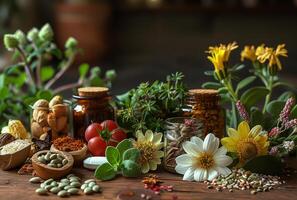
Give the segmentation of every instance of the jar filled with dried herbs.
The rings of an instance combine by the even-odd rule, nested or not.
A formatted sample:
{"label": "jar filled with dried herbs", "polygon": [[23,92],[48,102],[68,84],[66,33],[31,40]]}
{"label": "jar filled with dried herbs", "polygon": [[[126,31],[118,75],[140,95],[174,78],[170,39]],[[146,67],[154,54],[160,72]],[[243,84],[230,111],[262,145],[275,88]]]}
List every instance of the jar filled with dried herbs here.
{"label": "jar filled with dried herbs", "polygon": [[106,120],[115,120],[115,111],[114,107],[110,104],[111,98],[108,88],[102,87],[85,87],[78,89],[78,95],[73,95],[75,102],[73,110],[74,138],[78,139],[85,140],[84,134],[86,129],[90,124],[95,122],[100,123]]}
{"label": "jar filled with dried herbs", "polygon": [[212,133],[216,135],[216,137],[220,138],[224,137],[225,123],[223,111],[219,105],[220,97],[217,90],[209,89],[193,89],[188,91],[188,96],[186,102],[187,107],[184,110],[184,115],[188,117],[192,117],[201,120],[203,124],[203,133],[205,137],[208,133]]}
{"label": "jar filled with dried herbs", "polygon": [[163,161],[164,168],[168,171],[171,172],[175,173],[175,167],[176,165],[175,158],[180,155],[184,153],[184,151],[182,147],[182,143],[189,140],[192,136],[196,136],[199,137],[203,136],[203,124],[198,120],[194,118],[186,117],[176,117],[172,118],[169,118],[165,121],[166,125],[165,135],[164,140],[164,151],[165,155]]}

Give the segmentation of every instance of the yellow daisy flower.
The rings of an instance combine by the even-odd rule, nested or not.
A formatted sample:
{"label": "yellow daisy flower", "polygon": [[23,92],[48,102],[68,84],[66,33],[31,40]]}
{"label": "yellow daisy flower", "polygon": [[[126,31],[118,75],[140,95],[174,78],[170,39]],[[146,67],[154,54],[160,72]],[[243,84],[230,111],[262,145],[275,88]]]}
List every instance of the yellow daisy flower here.
{"label": "yellow daisy flower", "polygon": [[285,44],[280,44],[282,45],[278,45],[276,49],[266,47],[264,51],[260,54],[258,55],[257,59],[262,63],[269,61],[268,64],[269,67],[271,68],[276,66],[278,71],[279,71],[282,69],[282,65],[279,59],[280,56],[287,57],[288,57],[287,53],[289,52],[285,49]]}
{"label": "yellow daisy flower", "polygon": [[161,159],[164,155],[164,152],[160,150],[163,146],[162,139],[162,133],[154,133],[150,130],[147,130],[144,135],[141,130],[136,132],[136,136],[137,140],[133,142],[134,147],[138,149],[140,152],[139,164],[140,164],[142,169],[142,173],[146,173],[150,171],[151,170],[155,170],[157,169],[157,165],[161,164]]}
{"label": "yellow daisy flower", "polygon": [[262,44],[256,48],[255,54],[257,57],[265,53],[265,44]]}
{"label": "yellow daisy flower", "polygon": [[244,61],[244,59],[247,59],[252,61],[253,62],[257,59],[256,52],[256,50],[254,46],[253,45],[251,46],[245,46],[242,52],[241,53],[241,61]]}
{"label": "yellow daisy flower", "polygon": [[238,130],[231,128],[228,129],[228,136],[230,137],[226,137],[221,140],[222,145],[229,151],[227,152],[232,152],[237,153],[237,154],[239,158],[239,165],[242,165],[247,161],[255,157],[267,154],[269,145],[267,134],[262,134],[262,128],[259,124],[251,129],[246,121],[244,121],[239,124],[238,129]]}

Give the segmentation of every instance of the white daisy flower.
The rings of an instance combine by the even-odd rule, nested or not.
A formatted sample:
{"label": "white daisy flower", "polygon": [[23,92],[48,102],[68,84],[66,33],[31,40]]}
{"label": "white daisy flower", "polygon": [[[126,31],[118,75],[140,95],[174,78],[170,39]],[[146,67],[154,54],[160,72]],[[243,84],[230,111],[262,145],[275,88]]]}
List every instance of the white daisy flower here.
{"label": "white daisy flower", "polygon": [[176,162],[177,164],[175,168],[176,172],[184,175],[182,180],[193,181],[193,180],[198,181],[212,180],[219,175],[227,175],[231,173],[231,170],[227,166],[233,162],[232,158],[226,155],[227,151],[223,146],[219,148],[220,140],[211,133],[206,136],[204,141],[199,138],[195,136],[191,138],[191,140],[183,143],[183,148],[186,153],[181,155],[176,158]]}

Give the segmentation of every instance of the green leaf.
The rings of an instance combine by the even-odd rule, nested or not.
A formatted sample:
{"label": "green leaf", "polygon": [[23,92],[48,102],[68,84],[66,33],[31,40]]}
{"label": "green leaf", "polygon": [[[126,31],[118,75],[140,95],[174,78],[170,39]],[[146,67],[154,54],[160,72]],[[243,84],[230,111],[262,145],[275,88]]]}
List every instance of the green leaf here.
{"label": "green leaf", "polygon": [[46,67],[42,67],[41,70],[40,74],[41,78],[42,81],[46,81],[52,78],[54,74],[55,73],[53,68],[49,66],[44,66]]}
{"label": "green leaf", "polygon": [[83,79],[87,74],[89,70],[89,66],[90,68],[89,64],[83,63],[85,64],[81,64],[79,67],[79,74],[81,79]]}
{"label": "green leaf", "polygon": [[262,113],[262,112],[257,109],[251,109],[250,116],[250,120],[251,126],[253,126],[260,125],[264,123],[264,117]]}
{"label": "green leaf", "polygon": [[131,160],[124,160],[123,163],[122,172],[123,176],[128,177],[137,177],[141,175],[141,169],[140,165],[139,165],[135,162]]}
{"label": "green leaf", "polygon": [[266,155],[264,156],[260,156],[253,159],[249,161],[245,164],[243,168],[246,170],[248,170],[254,173],[257,173],[271,175],[277,175],[281,173],[282,173],[282,164],[280,159],[274,156]]}
{"label": "green leaf", "polygon": [[241,89],[245,87],[251,83],[256,80],[256,76],[250,76],[244,79],[239,82],[236,89],[236,93],[241,90]]}
{"label": "green leaf", "polygon": [[0,100],[2,100],[9,96],[9,89],[6,87],[2,87],[4,88],[0,88]]}
{"label": "green leaf", "polygon": [[297,105],[295,105],[292,110],[290,116],[290,117],[294,119],[297,118]]}
{"label": "green leaf", "polygon": [[50,91],[46,90],[42,90],[40,91],[36,94],[36,97],[39,99],[44,99],[50,101],[52,97],[52,93]]}
{"label": "green leaf", "polygon": [[3,72],[0,76],[0,88],[1,88],[5,87],[5,81],[6,77],[4,73]]}
{"label": "green leaf", "polygon": [[134,148],[129,148],[131,149],[126,150],[123,155],[123,160],[131,160],[135,162],[137,162],[138,158],[139,160],[140,155],[140,151],[138,149]]}
{"label": "green leaf", "polygon": [[269,92],[269,90],[264,87],[255,87],[253,88],[252,88],[243,93],[243,94],[240,99],[241,101],[246,107],[248,109],[253,106],[265,97]]}
{"label": "green leaf", "polygon": [[116,147],[118,150],[120,154],[121,158],[122,158],[125,151],[133,147],[133,145],[131,141],[132,140],[126,139],[125,139],[119,143]]}
{"label": "green leaf", "polygon": [[103,164],[98,167],[97,168],[94,175],[96,178],[104,181],[106,180],[110,180],[114,178],[115,177],[117,172],[114,170],[113,165],[112,167],[109,163],[105,163]]}
{"label": "green leaf", "polygon": [[121,158],[120,153],[118,149],[112,146],[108,146],[106,149],[105,155],[106,155],[107,160],[116,170],[118,166],[119,166],[121,162]]}
{"label": "green leaf", "polygon": [[245,69],[245,65],[243,64],[237,64],[232,67],[232,71],[239,71],[243,69],[244,67]]}
{"label": "green leaf", "polygon": [[280,116],[279,115],[283,108],[285,104],[285,101],[274,100],[272,101],[267,105],[266,110],[269,113],[274,117]]}
{"label": "green leaf", "polygon": [[295,90],[296,89],[294,85],[284,82],[277,82],[273,84],[273,88],[281,86],[287,87]]}
{"label": "green leaf", "polygon": [[105,77],[106,79],[110,80],[114,80],[116,77],[116,71],[114,70],[108,70],[107,72],[106,70]]}
{"label": "green leaf", "polygon": [[278,97],[278,100],[282,101],[286,101],[290,98],[292,97],[295,98],[295,94],[294,93],[290,91],[287,91],[285,92],[281,95]]}
{"label": "green leaf", "polygon": [[218,93],[221,94],[227,94],[228,93],[228,89],[226,87],[222,87],[218,89]]}
{"label": "green leaf", "polygon": [[203,84],[202,83],[202,88],[209,89],[218,89],[222,86],[221,85],[220,83],[212,82],[207,82]]}

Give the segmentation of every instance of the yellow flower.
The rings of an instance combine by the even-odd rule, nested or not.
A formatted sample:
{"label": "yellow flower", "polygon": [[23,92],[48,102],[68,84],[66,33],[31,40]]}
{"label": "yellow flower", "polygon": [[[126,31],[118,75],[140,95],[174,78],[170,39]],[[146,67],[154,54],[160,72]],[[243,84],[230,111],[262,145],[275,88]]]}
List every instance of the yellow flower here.
{"label": "yellow flower", "polygon": [[244,59],[247,59],[252,61],[253,62],[257,59],[256,52],[256,50],[254,46],[253,45],[251,46],[245,46],[243,51],[241,53],[241,61],[244,61]]}
{"label": "yellow flower", "polygon": [[147,130],[144,135],[141,130],[136,132],[136,136],[137,140],[133,142],[134,147],[138,149],[140,152],[139,164],[140,164],[142,169],[142,173],[146,173],[150,171],[151,170],[155,170],[157,169],[157,165],[161,164],[161,159],[164,155],[164,152],[159,150],[163,147],[162,138],[162,133],[154,133],[150,130]]}
{"label": "yellow flower", "polygon": [[256,48],[255,54],[257,57],[265,53],[265,44],[262,44]]}
{"label": "yellow flower", "polygon": [[238,129],[238,130],[231,128],[228,129],[228,136],[230,137],[226,137],[221,140],[222,145],[230,152],[232,152],[237,153],[237,154],[239,158],[239,165],[242,165],[247,161],[255,157],[262,155],[266,155],[268,150],[269,145],[267,134],[261,134],[262,128],[259,124],[251,129],[246,121],[244,121],[239,124]]}
{"label": "yellow flower", "polygon": [[278,71],[279,71],[282,69],[282,65],[279,59],[280,56],[287,57],[288,55],[287,56],[288,51],[285,48],[285,44],[281,44],[280,46],[279,44],[275,50],[272,48],[266,47],[264,51],[265,52],[259,53],[259,54],[257,58],[261,63],[263,63],[267,61],[269,61],[268,64],[269,68],[272,68],[276,66]]}
{"label": "yellow flower", "polygon": [[225,44],[221,44],[218,46],[210,46],[208,50],[206,53],[210,54],[207,58],[211,61],[214,66],[215,70],[215,71],[220,78],[220,72],[222,72],[225,77],[225,71],[224,73],[225,67],[225,63],[228,62],[230,55],[231,51],[232,51],[238,47],[237,43],[235,42],[224,45]]}

